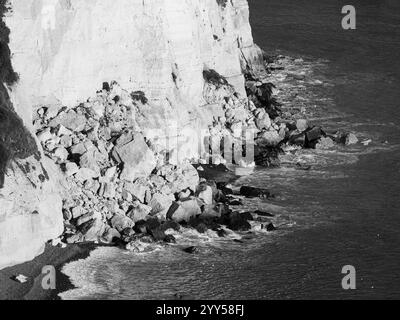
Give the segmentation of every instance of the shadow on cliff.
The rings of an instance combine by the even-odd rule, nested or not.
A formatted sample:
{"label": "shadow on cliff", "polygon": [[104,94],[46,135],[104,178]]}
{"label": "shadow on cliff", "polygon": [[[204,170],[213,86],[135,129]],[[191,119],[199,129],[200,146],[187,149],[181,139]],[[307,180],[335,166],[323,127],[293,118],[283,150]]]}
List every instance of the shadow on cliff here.
{"label": "shadow on cliff", "polygon": [[17,158],[23,159],[35,154],[39,156],[36,142],[30,133],[25,127],[22,121],[13,109],[6,87],[11,86],[18,81],[18,76],[13,69],[11,61],[11,53],[8,44],[10,31],[4,23],[3,18],[8,9],[6,5],[7,0],[0,0],[0,13],[1,17],[0,26],[0,110],[0,188],[2,188],[4,183],[4,177],[8,164],[12,159]]}

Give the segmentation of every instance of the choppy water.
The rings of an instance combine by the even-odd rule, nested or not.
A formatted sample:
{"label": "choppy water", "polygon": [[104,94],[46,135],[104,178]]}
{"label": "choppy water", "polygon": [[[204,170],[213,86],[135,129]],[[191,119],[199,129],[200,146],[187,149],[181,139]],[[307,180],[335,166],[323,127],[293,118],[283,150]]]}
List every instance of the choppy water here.
{"label": "choppy water", "polygon": [[[400,298],[400,147],[400,3],[396,0],[356,0],[351,2],[357,9],[357,31],[345,31],[341,29],[341,0],[250,0],[255,41],[270,53],[278,52],[305,59],[292,68],[308,75],[301,88],[295,87],[297,96],[281,96],[289,102],[307,105],[315,121],[328,128],[346,128],[356,132],[362,139],[373,139],[367,148],[361,145],[329,151],[304,151],[294,158],[286,157],[283,168],[270,170],[263,169],[237,182],[271,188],[278,196],[275,201],[246,200],[246,208],[262,208],[278,215],[272,221],[281,228],[275,233],[262,233],[255,226],[251,235],[231,234],[229,239],[221,239],[212,233],[201,235],[193,231],[184,232],[177,245],[162,247],[145,255],[136,255],[113,248],[102,248],[93,252],[90,258],[67,265],[64,270],[78,288],[60,295],[65,299],[143,299],[173,299],[176,294],[191,298],[207,299],[340,298]],[[341,270],[344,265],[354,265],[357,271],[357,290],[345,291],[341,289]],[[200,245],[202,249],[199,255],[184,254],[180,248],[191,243]],[[312,164],[312,171],[297,171],[290,165],[297,162]],[[242,238],[243,243],[233,242],[233,238]]]}

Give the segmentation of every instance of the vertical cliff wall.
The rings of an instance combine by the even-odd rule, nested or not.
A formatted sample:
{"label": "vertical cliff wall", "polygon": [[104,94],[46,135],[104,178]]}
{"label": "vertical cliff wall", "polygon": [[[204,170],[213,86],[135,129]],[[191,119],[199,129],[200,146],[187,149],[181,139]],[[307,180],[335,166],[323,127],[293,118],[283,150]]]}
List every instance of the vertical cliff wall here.
{"label": "vertical cliff wall", "polygon": [[[248,0],[8,0],[9,9],[3,20],[10,30],[9,45],[12,65],[19,78],[17,82],[5,90],[21,127],[21,134],[32,139],[32,145],[36,145],[29,131],[33,133],[32,114],[38,106],[56,104],[72,107],[94,95],[104,82],[116,81],[127,91],[144,91],[154,111],[153,115],[175,120],[181,128],[191,125],[194,120],[201,118],[204,125],[211,120],[214,112],[212,106],[204,97],[204,70],[213,69],[225,77],[238,93],[245,95],[243,69],[249,65],[256,65],[260,57],[260,51],[253,43],[249,21]],[[40,252],[45,241],[59,235],[63,229],[58,171],[40,153],[7,162],[3,187],[0,191],[0,268],[30,259]],[[0,132],[8,129],[3,125]]]}

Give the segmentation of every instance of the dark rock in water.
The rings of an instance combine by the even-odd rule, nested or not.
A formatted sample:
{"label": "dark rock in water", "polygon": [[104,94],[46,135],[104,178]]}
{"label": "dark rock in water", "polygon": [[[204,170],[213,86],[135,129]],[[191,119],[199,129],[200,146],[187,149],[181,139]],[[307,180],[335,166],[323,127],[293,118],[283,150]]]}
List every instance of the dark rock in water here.
{"label": "dark rock in water", "polygon": [[162,223],[160,227],[161,229],[161,230],[165,231],[169,229],[172,229],[176,231],[179,231],[181,227],[180,224],[174,221],[170,220],[167,221]]}
{"label": "dark rock in water", "polygon": [[156,218],[152,218],[150,219],[137,221],[134,227],[134,230],[139,233],[147,233],[151,230],[157,229],[160,228],[161,224],[159,220]]}
{"label": "dark rock in water", "polygon": [[154,243],[154,240],[152,236],[147,235],[143,235],[138,238],[141,242],[146,243]]}
{"label": "dark rock in water", "polygon": [[308,148],[315,148],[318,142],[321,138],[326,136],[326,133],[320,128],[322,127],[313,127],[306,132],[306,138],[305,147]]}
{"label": "dark rock in water", "polygon": [[217,231],[217,235],[220,237],[224,237],[228,234],[227,233],[224,229],[218,229]]}
{"label": "dark rock in water", "polygon": [[251,221],[255,220],[254,219],[253,215],[249,212],[243,212],[239,214],[241,215],[241,217],[246,220]]}
{"label": "dark rock in water", "polygon": [[239,239],[234,239],[233,241],[237,243],[239,243],[243,244],[245,242]]}
{"label": "dark rock in water", "polygon": [[194,246],[189,247],[182,250],[185,252],[191,254],[198,253],[199,251],[200,250],[196,247]]}
{"label": "dark rock in water", "polygon": [[288,144],[303,147],[306,145],[306,137],[304,132],[302,133],[290,135],[288,139],[287,140]]}
{"label": "dark rock in water", "polygon": [[194,228],[200,233],[204,233],[208,230],[207,226],[203,223],[201,223],[199,224]]}
{"label": "dark rock in water", "polygon": [[217,230],[220,228],[220,224],[217,221],[218,218],[209,216],[197,216],[199,217],[194,217],[189,220],[188,225],[189,226],[197,230],[198,232],[203,233],[208,229]]}
{"label": "dark rock in water", "polygon": [[250,229],[251,229],[251,225],[249,223],[240,213],[236,212],[230,214],[225,216],[221,219],[223,223],[224,224],[230,229],[234,231],[246,231]]}
{"label": "dark rock in water", "polygon": [[227,187],[227,183],[225,182],[218,182],[217,185],[217,189],[223,192],[224,195],[231,195],[233,194],[233,190],[232,189]]}
{"label": "dark rock in water", "polygon": [[226,195],[223,191],[219,190],[218,189],[214,196],[214,200],[217,202],[226,202],[227,200]]}
{"label": "dark rock in water", "polygon": [[234,199],[229,199],[228,202],[229,205],[234,206],[238,206],[243,205],[243,201],[241,199],[233,198]]}
{"label": "dark rock in water", "polygon": [[259,210],[256,210],[254,213],[260,216],[270,217],[274,217],[274,215],[268,212]]}
{"label": "dark rock in water", "polygon": [[266,189],[252,187],[246,186],[242,186],[240,190],[241,195],[251,198],[259,197],[262,198],[267,198],[271,196],[271,193]]}
{"label": "dark rock in water", "polygon": [[312,166],[308,165],[304,165],[299,163],[296,164],[296,169],[299,170],[307,171],[311,170]]}
{"label": "dark rock in water", "polygon": [[270,232],[277,230],[277,228],[272,224],[274,223],[270,223],[266,226],[266,230]]}
{"label": "dark rock in water", "polygon": [[121,240],[126,243],[128,243],[132,241],[135,236],[135,231],[131,228],[125,228],[125,229],[121,231]]}
{"label": "dark rock in water", "polygon": [[166,235],[163,230],[160,229],[160,227],[156,227],[158,228],[148,230],[148,233],[152,236],[155,241],[164,241]]}
{"label": "dark rock in water", "polygon": [[279,145],[277,146],[263,146],[261,147],[257,145],[256,144],[254,152],[254,157],[256,165],[266,167],[279,167],[280,165],[279,155],[282,151],[281,147]]}
{"label": "dark rock in water", "polygon": [[166,235],[164,239],[164,242],[169,243],[176,243],[176,240],[174,236],[172,235]]}

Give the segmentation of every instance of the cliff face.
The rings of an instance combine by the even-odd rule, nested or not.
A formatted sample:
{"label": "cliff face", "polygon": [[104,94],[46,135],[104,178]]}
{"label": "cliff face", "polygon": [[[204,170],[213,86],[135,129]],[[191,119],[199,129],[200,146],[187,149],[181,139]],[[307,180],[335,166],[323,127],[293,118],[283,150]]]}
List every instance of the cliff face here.
{"label": "cliff face", "polygon": [[[204,70],[213,69],[226,78],[239,94],[245,95],[243,69],[248,66],[257,67],[261,52],[253,43],[249,21],[249,11],[247,0],[30,0],[22,1],[10,0],[8,12],[3,20],[11,31],[9,45],[12,55],[12,64],[20,79],[7,91],[16,117],[20,117],[21,133],[34,141],[28,130],[33,133],[32,118],[33,111],[39,106],[54,104],[72,107],[94,95],[104,82],[116,81],[127,91],[143,91],[151,106],[146,126],[153,126],[163,130],[168,126],[166,119],[176,121],[179,128],[191,127],[198,118],[205,127],[219,111],[204,94]],[[57,237],[63,230],[59,172],[42,156],[37,153],[14,159],[8,159],[5,171],[4,186],[0,190],[0,268],[31,259],[40,252],[45,241]],[[2,124],[0,131],[4,132],[8,129]],[[1,158],[4,153],[0,142]],[[163,121],[153,122],[156,117]]]}

